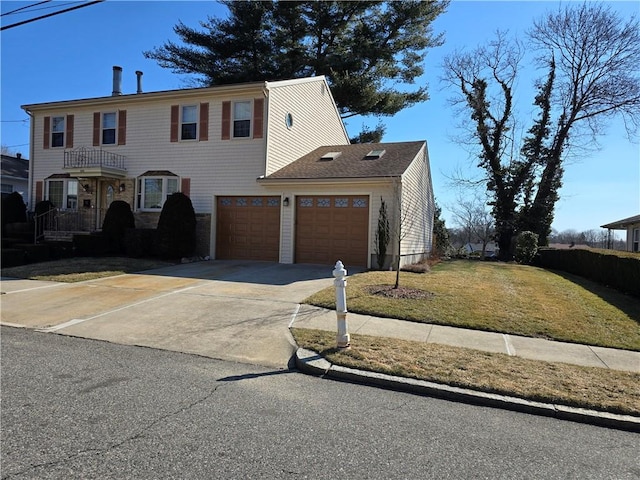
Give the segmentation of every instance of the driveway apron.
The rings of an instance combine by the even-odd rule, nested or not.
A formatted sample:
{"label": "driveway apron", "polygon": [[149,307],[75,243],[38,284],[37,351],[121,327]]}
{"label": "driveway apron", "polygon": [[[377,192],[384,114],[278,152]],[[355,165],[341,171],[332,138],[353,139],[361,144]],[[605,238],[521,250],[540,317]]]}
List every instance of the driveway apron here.
{"label": "driveway apron", "polygon": [[[210,261],[180,265],[134,274],[130,274],[73,284],[46,282],[30,282],[2,279],[2,323],[33,328],[48,332],[125,344],[151,347],[285,369],[296,349],[287,327],[299,312],[299,302],[313,293],[332,284],[332,266],[286,265],[264,262]],[[305,310],[305,315],[315,314]]]}

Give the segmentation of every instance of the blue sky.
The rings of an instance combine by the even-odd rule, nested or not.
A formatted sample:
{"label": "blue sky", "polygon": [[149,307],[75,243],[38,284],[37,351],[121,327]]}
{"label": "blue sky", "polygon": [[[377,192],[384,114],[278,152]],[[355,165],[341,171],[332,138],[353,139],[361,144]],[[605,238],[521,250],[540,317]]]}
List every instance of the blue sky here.
{"label": "blue sky", "polygon": [[[19,105],[43,102],[106,96],[111,94],[113,65],[123,66],[123,92],[134,93],[136,86],[135,70],[144,71],[143,88],[145,92],[188,87],[188,77],[177,75],[144,58],[142,52],[176,38],[172,28],[179,20],[192,27],[208,16],[224,16],[226,8],[212,1],[108,1],[6,30],[1,32],[1,104],[0,143],[29,157],[29,119]],[[457,193],[449,179],[457,170],[474,173],[474,161],[468,150],[458,145],[453,138],[461,133],[456,127],[461,120],[446,101],[454,92],[446,89],[440,81],[443,57],[454,50],[471,49],[491,39],[497,29],[506,30],[522,38],[534,19],[564,3],[556,1],[492,1],[455,1],[434,24],[434,30],[445,34],[445,44],[428,52],[422,82],[428,82],[431,100],[403,111],[391,118],[384,118],[387,130],[384,141],[428,140],[435,195],[448,226],[455,226],[450,210],[455,205]],[[574,229],[578,231],[596,229],[601,225],[640,213],[640,146],[627,140],[622,122],[609,124],[606,136],[600,139],[601,149],[567,165],[553,225],[556,230]],[[611,6],[623,16],[640,15],[640,1],[612,1]],[[519,82],[520,104],[528,108],[532,101],[530,86],[534,78],[522,77]],[[51,12],[45,9],[25,15],[2,16],[2,26]],[[37,2],[33,1],[2,1],[0,8],[3,13]],[[358,133],[366,119],[352,118],[346,123],[350,136]],[[56,1],[36,8],[48,7],[53,4],[59,9],[74,2]]]}

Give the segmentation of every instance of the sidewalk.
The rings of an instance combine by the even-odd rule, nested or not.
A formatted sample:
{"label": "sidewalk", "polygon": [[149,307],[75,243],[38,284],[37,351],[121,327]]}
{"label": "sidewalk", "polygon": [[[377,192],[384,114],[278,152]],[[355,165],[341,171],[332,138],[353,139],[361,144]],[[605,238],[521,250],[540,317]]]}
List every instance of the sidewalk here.
{"label": "sidewalk", "polygon": [[[402,339],[406,340],[442,344],[510,355],[529,359],[635,372],[640,372],[640,352],[590,346],[459,328],[419,323],[348,313],[347,320],[349,333]],[[312,375],[344,381],[378,386],[406,392],[463,402],[494,408],[498,408],[618,429],[640,432],[640,416],[623,415],[566,406],[561,404],[544,403],[503,395],[483,392],[425,381],[354,369],[332,364],[315,352],[300,348],[296,351],[295,360],[298,370]],[[289,327],[337,331],[335,311],[301,304],[290,323]]]}
{"label": "sidewalk", "polygon": [[[442,344],[516,356],[528,359],[565,363],[583,366],[605,368],[640,373],[640,352],[599,347],[505,334],[445,326],[420,323],[348,313],[347,317],[348,333],[355,334],[388,337],[421,342]],[[336,315],[334,311],[308,305],[302,305],[290,323],[290,327],[336,331]]]}

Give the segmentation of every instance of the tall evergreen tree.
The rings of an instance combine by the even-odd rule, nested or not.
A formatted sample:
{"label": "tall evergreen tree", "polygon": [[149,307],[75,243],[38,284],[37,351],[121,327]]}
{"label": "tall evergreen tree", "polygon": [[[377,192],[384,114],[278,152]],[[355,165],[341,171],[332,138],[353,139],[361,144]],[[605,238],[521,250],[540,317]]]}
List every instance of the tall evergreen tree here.
{"label": "tall evergreen tree", "polygon": [[[389,116],[428,98],[426,86],[415,86],[416,79],[424,72],[424,62],[428,49],[442,44],[442,36],[433,33],[431,24],[447,7],[449,0],[404,1],[239,1],[223,0],[229,11],[227,19],[209,18],[196,29],[179,22],[174,29],[182,44],[169,42],[144,53],[145,57],[156,60],[161,66],[182,74],[194,74],[200,84],[207,86],[263,80],[271,81],[325,74],[343,119],[358,115]],[[381,123],[363,139],[380,140],[385,127]]]}

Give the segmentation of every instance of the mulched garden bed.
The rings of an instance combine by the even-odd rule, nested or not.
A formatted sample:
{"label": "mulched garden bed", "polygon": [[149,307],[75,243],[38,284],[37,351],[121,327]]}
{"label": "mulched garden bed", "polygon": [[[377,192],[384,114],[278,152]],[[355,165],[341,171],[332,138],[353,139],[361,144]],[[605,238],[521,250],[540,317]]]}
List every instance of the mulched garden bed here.
{"label": "mulched garden bed", "polygon": [[406,299],[422,299],[434,296],[434,294],[430,292],[418,289],[399,286],[397,289],[390,285],[375,285],[367,287],[368,294],[382,296],[387,298]]}

